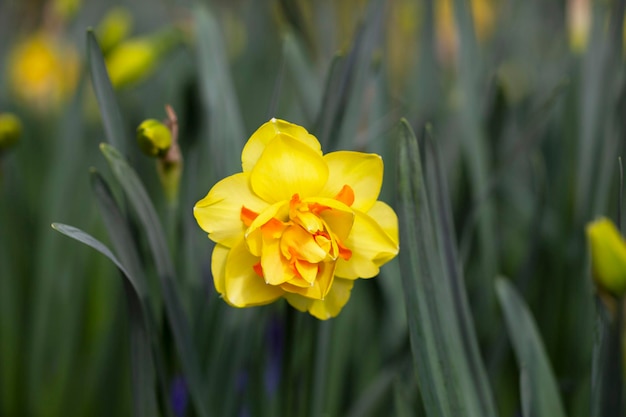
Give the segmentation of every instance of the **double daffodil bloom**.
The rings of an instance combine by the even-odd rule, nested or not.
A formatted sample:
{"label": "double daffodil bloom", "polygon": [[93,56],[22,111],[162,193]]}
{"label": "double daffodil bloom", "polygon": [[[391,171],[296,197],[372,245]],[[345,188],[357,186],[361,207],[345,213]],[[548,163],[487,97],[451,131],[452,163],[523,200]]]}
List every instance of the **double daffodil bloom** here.
{"label": "double daffodil bloom", "polygon": [[399,248],[397,215],[387,204],[377,200],[383,179],[383,162],[379,155],[345,151],[339,151],[323,155],[318,140],[301,127],[281,120],[273,119],[260,127],[249,139],[242,152],[242,171],[219,181],[194,208],[194,215],[199,224],[217,244],[212,254],[212,271],[216,289],[227,303],[236,307],[248,307],[270,303],[282,297],[298,310],[306,311],[321,320],[336,316],[347,302],[355,279],[375,277],[379,272],[379,267],[397,255]]}

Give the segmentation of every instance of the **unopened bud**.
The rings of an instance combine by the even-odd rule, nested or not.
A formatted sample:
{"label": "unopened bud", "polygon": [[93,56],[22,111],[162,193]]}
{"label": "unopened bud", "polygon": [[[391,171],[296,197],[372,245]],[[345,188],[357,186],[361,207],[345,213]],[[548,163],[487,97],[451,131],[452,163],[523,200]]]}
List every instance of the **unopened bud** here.
{"label": "unopened bud", "polygon": [[626,292],[626,243],[618,230],[610,220],[606,218],[601,218],[587,225],[586,232],[591,252],[591,260],[594,280],[599,289],[606,291],[616,296],[623,296]]}
{"label": "unopened bud", "polygon": [[13,147],[19,140],[21,136],[22,129],[22,125],[18,117],[13,114],[9,113],[0,113],[0,151]]}
{"label": "unopened bud", "polygon": [[132,16],[126,8],[120,7],[116,7],[107,12],[97,29],[99,44],[104,54],[106,55],[125,39],[128,35],[132,27]]}
{"label": "unopened bud", "polygon": [[165,154],[172,144],[172,136],[169,128],[159,121],[154,119],[148,119],[141,123],[137,129],[137,138],[138,144],[142,151],[147,155],[155,157],[161,156]]}
{"label": "unopened bud", "polygon": [[146,37],[134,38],[122,42],[117,46],[107,55],[106,60],[107,67],[112,85],[117,89],[131,86],[140,82],[149,77],[156,69],[160,59],[178,43],[182,40],[182,33],[177,29],[169,28],[162,31]]}

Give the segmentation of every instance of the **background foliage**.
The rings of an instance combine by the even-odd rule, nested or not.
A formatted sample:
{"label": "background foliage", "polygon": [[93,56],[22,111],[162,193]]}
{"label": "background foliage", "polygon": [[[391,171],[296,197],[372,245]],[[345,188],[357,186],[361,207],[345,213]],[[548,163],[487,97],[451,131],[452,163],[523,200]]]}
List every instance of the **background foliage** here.
{"label": "background foliage", "polygon": [[[148,1],[120,2],[125,17],[112,18],[121,42],[107,44],[105,19],[114,6],[105,2],[56,0],[0,2],[0,112],[16,113],[23,123],[20,143],[0,152],[0,414],[10,416],[155,415],[500,416],[623,415],[619,321],[594,295],[584,237],[584,224],[600,214],[618,219],[618,159],[624,147],[623,1],[399,0]],[[210,272],[211,243],[197,226],[190,210],[217,180],[239,170],[239,154],[247,136],[273,116],[300,124],[319,137],[324,150],[349,149],[381,153],[386,163],[382,198],[396,207],[401,223],[401,254],[373,280],[359,280],[341,316],[325,323],[288,309],[285,303],[243,310],[230,308],[215,293]],[[171,104],[178,114],[184,166],[176,204],[168,203],[153,160],[139,152],[134,139],[135,129],[146,118],[165,118],[164,105]],[[111,70],[114,51],[139,38],[149,51],[121,56],[127,79],[109,84],[102,53]],[[54,42],[55,61],[41,54],[33,62],[16,59],[18,45],[38,34]],[[49,229],[54,221],[56,229],[96,248],[110,259]],[[52,81],[42,84],[35,70],[40,64]]]}

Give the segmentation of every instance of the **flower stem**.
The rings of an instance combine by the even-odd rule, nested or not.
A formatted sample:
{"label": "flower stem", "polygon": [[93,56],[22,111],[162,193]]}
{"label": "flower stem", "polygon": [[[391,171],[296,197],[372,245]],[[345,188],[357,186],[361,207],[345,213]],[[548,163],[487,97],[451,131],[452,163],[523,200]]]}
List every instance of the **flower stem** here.
{"label": "flower stem", "polygon": [[310,401],[309,416],[314,417],[321,416],[325,405],[325,388],[327,385],[328,363],[332,329],[332,321],[318,321],[317,326],[315,357],[313,373],[313,377],[312,396]]}

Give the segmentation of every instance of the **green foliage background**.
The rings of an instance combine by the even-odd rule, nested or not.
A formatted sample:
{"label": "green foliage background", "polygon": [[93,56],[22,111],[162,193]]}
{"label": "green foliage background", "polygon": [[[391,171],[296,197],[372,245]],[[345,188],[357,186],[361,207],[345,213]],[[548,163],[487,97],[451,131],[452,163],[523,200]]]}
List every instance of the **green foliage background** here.
{"label": "green foliage background", "polygon": [[[110,5],[86,0],[63,28],[63,36],[77,47],[83,65],[77,89],[64,104],[43,113],[16,99],[8,70],[10,50],[19,38],[43,22],[47,7],[38,1],[0,3],[0,111],[17,113],[24,125],[20,144],[0,154],[0,416],[179,415],[196,416],[597,416],[624,415],[620,344],[621,322],[595,296],[584,237],[585,224],[600,214],[618,219],[619,166],[625,135],[623,35],[624,1],[590,1],[588,42],[584,51],[573,51],[568,41],[567,1],[498,1],[487,4],[493,14],[488,35],[476,37],[484,28],[467,1],[453,0],[452,25],[457,41],[451,48],[435,14],[442,0],[298,1],[163,1],[124,2],[135,19],[134,36],[174,27],[182,33],[180,42],[137,84],[115,91],[110,86],[95,35],[85,29],[97,26]],[[394,206],[400,218],[401,252],[375,279],[358,281],[348,304],[337,318],[324,323],[289,309],[285,303],[243,310],[230,308],[215,293],[210,272],[211,243],[193,220],[192,207],[217,180],[239,170],[241,148],[251,133],[272,116],[302,125],[318,137],[324,150],[351,149],[380,153],[386,163],[382,198]],[[143,119],[164,117],[163,105],[171,104],[178,114],[184,166],[178,204],[168,206],[152,160],[138,152],[133,132]],[[64,238],[49,227],[54,221],[56,229],[103,252],[106,256]]]}

